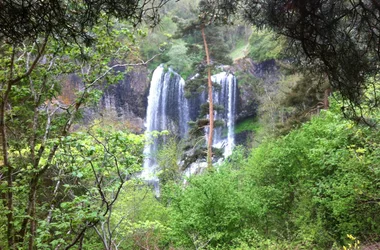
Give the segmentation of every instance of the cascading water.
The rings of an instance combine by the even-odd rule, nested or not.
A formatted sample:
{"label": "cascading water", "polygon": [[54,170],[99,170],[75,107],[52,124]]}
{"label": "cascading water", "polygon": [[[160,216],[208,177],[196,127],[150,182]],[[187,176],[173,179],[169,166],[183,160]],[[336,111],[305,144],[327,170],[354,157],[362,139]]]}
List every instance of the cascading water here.
{"label": "cascading water", "polygon": [[[224,106],[222,110],[214,111],[214,119],[216,120],[223,121],[224,125],[222,126],[217,126],[214,128],[213,147],[219,148],[224,150],[223,155],[225,159],[231,154],[234,146],[234,131],[236,114],[237,94],[237,81],[233,74],[229,74],[225,72],[220,73],[212,76],[212,81],[220,86],[213,88],[213,99],[214,105]],[[190,107],[191,115],[191,119],[195,120],[199,114],[200,104],[207,102],[207,95],[205,91],[199,95],[191,98],[191,103]],[[189,177],[202,171],[208,165],[204,162],[198,162],[190,165],[184,172],[185,176]],[[205,137],[208,141],[208,127],[205,130],[206,134]]]}
{"label": "cascading water", "polygon": [[227,74],[226,72],[222,72],[212,76],[212,82],[219,84],[220,88],[219,90],[214,90],[213,96],[214,104],[220,105],[224,107],[224,109],[220,111],[215,111],[215,120],[221,120],[224,122],[225,126],[215,128],[213,142],[214,147],[220,148],[224,148],[224,158],[228,157],[232,152],[234,145],[234,130],[236,111],[236,100],[237,88],[236,79],[233,74]]}
{"label": "cascading water", "polygon": [[228,130],[227,145],[225,149],[225,154],[224,156],[226,157],[232,154],[232,151],[235,144],[234,145],[235,126],[236,108],[236,104],[237,88],[236,79],[231,73],[228,77],[228,117],[227,115],[228,120],[227,124]]}
{"label": "cascading water", "polygon": [[[169,69],[166,73],[162,64],[154,71],[149,92],[146,122],[146,129],[148,142],[144,149],[145,159],[141,178],[155,185],[158,191],[158,179],[156,175],[157,165],[156,155],[160,144],[165,143],[165,136],[157,137],[152,136],[151,132],[167,130],[177,135],[182,138],[185,138],[189,129],[188,122],[198,116],[201,104],[207,102],[207,96],[205,92],[193,98],[191,103],[185,98],[184,91],[185,81],[175,72]],[[236,104],[237,86],[235,77],[231,74],[224,72],[212,76],[212,81],[219,84],[220,88],[214,89],[213,99],[215,104],[223,106],[224,110],[215,111],[215,119],[223,121],[225,125],[221,127],[216,127],[214,132],[213,146],[220,148],[224,148],[224,158],[228,157],[232,152],[234,145],[234,127],[236,112]]]}
{"label": "cascading water", "polygon": [[166,73],[162,64],[154,71],[149,92],[146,121],[147,143],[144,148],[145,162],[144,160],[143,170],[141,174],[141,178],[156,185],[158,183],[158,179],[156,175],[157,165],[156,155],[160,144],[165,141],[165,137],[155,137],[150,133],[153,131],[161,131],[168,130],[183,138],[185,137],[188,131],[189,113],[188,102],[184,95],[184,89],[185,81],[176,73],[170,69]]}
{"label": "cascading water", "polygon": [[156,151],[157,147],[153,137],[150,133],[160,127],[160,118],[157,113],[158,110],[162,87],[161,84],[164,72],[164,68],[160,65],[154,72],[152,78],[149,92],[146,122],[145,127],[146,125],[147,139],[148,143],[145,145],[144,152],[145,158],[143,168],[143,172],[141,173],[141,177],[146,180],[157,180],[157,179],[154,173],[154,167],[156,164],[155,157],[151,154]]}

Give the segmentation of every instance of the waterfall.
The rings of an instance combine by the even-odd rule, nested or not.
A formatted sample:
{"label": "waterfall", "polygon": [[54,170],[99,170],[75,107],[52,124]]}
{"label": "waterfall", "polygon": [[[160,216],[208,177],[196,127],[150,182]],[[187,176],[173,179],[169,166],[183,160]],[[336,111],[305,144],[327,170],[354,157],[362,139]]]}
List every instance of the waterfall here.
{"label": "waterfall", "polygon": [[[154,70],[149,91],[147,112],[145,125],[146,129],[147,143],[144,149],[145,160],[143,166],[143,170],[141,174],[141,178],[155,185],[157,194],[158,192],[157,164],[156,155],[160,147],[165,141],[165,136],[154,137],[150,132],[168,130],[181,138],[185,138],[189,130],[188,121],[195,120],[199,113],[201,104],[207,102],[207,93],[204,92],[194,97],[189,101],[185,97],[184,89],[185,83],[184,79],[170,68],[166,73],[162,64]],[[222,106],[222,110],[215,111],[215,119],[223,121],[224,126],[215,127],[213,143],[214,147],[220,148],[224,148],[224,158],[228,157],[232,152],[234,145],[234,128],[236,113],[236,101],[237,89],[236,78],[231,74],[223,72],[212,76],[212,81],[220,86],[213,89],[213,96],[214,104]]]}
{"label": "waterfall", "polygon": [[152,154],[157,150],[157,146],[154,140],[155,140],[153,136],[148,133],[152,132],[160,127],[158,112],[157,114],[162,87],[161,84],[164,72],[164,68],[161,64],[153,73],[149,92],[148,101],[146,123],[145,125],[147,134],[147,142],[144,149],[145,161],[144,159],[143,172],[141,173],[141,177],[146,180],[157,180],[154,173],[156,162],[155,158]]}
{"label": "waterfall", "polygon": [[212,76],[212,82],[219,84],[220,89],[214,89],[213,95],[214,105],[221,105],[224,109],[220,111],[215,111],[215,120],[222,120],[225,125],[221,127],[216,127],[214,131],[213,146],[219,148],[224,148],[224,158],[228,157],[232,152],[234,145],[234,130],[236,111],[236,102],[237,88],[236,79],[233,74],[229,74],[225,72],[222,72]]}
{"label": "waterfall", "polygon": [[235,127],[236,107],[236,97],[237,91],[236,78],[231,74],[230,73],[227,77],[228,87],[228,102],[227,123],[228,131],[227,140],[227,144],[225,148],[225,151],[224,156],[226,157],[232,154],[232,151],[235,144],[234,143],[234,131]]}
{"label": "waterfall", "polygon": [[156,174],[158,164],[156,158],[159,147],[165,140],[165,136],[155,137],[150,133],[153,131],[162,131],[167,130],[183,138],[185,137],[188,131],[189,113],[189,107],[188,102],[184,95],[184,89],[185,81],[180,76],[170,68],[166,73],[162,64],[154,70],[149,91],[147,112],[145,125],[146,129],[147,143],[144,149],[145,160],[143,166],[143,170],[141,174],[141,178],[154,184],[157,185],[158,181]]}

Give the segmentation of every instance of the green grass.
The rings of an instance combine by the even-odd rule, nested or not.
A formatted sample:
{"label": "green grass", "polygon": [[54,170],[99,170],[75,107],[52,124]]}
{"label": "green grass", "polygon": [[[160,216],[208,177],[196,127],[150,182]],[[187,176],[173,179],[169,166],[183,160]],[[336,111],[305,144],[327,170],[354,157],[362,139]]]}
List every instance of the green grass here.
{"label": "green grass", "polygon": [[241,133],[247,131],[249,131],[257,133],[261,131],[262,129],[262,127],[259,122],[256,118],[248,118],[236,124],[235,129],[235,134]]}
{"label": "green grass", "polygon": [[249,57],[258,62],[264,61],[272,59],[281,59],[283,55],[282,54],[285,42],[285,38],[281,37],[276,37],[271,31],[265,30],[255,30],[252,34],[249,39],[249,45],[247,50],[247,54],[249,54]]}
{"label": "green grass", "polygon": [[233,60],[234,60],[245,57],[247,52],[248,43],[244,40],[242,39],[237,42],[236,47],[229,55]]}

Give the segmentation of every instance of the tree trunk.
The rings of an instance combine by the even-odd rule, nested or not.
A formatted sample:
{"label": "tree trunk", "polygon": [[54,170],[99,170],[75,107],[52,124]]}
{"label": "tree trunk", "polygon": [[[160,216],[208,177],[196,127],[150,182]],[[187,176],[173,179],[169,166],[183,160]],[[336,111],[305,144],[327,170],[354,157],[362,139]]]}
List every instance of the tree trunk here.
{"label": "tree trunk", "polygon": [[13,250],[14,244],[14,238],[13,205],[13,169],[10,163],[8,158],[7,137],[5,119],[5,108],[7,101],[9,90],[11,86],[8,84],[8,89],[6,93],[3,97],[0,107],[0,128],[2,148],[2,160],[3,162],[2,171],[6,172],[7,189],[6,193],[7,215],[7,228],[8,248]]}
{"label": "tree trunk", "polygon": [[[1,154],[2,158],[2,171],[6,172],[7,189],[6,194],[7,216],[7,229],[8,249],[14,249],[14,221],[13,214],[14,210],[13,203],[13,168],[9,160],[8,156],[8,152],[6,122],[6,106],[8,102],[8,98],[12,87],[12,83],[10,80],[3,84],[3,88],[5,88],[5,91],[2,96],[2,100],[0,104],[0,126],[1,144],[2,150]],[[12,48],[12,53],[10,69],[10,79],[14,78],[13,77],[13,72],[15,53],[14,48]]]}
{"label": "tree trunk", "polygon": [[327,88],[324,93],[324,109],[327,110],[329,109],[329,102],[328,97],[330,96],[331,90],[330,88]]}
{"label": "tree trunk", "polygon": [[210,58],[208,49],[208,45],[206,39],[205,30],[205,26],[203,25],[202,24],[201,29],[202,37],[203,39],[206,56],[207,69],[208,75],[208,89],[209,109],[209,134],[207,150],[207,160],[208,168],[211,169],[212,167],[212,145],[213,141],[214,125],[214,119],[213,98],[213,93],[211,77],[211,71]]}

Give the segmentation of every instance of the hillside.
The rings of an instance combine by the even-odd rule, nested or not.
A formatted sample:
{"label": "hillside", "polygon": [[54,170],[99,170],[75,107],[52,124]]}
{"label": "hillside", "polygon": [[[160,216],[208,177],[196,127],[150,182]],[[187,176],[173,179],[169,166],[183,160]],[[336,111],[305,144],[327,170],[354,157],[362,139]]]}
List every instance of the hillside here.
{"label": "hillside", "polygon": [[207,0],[53,1],[2,1],[0,5],[0,249],[104,249],[108,250],[147,249],[227,249],[237,250],[264,249],[377,249],[380,241],[380,119],[379,98],[380,36],[378,31],[380,7],[375,1],[337,1],[239,0],[211,1]]}

